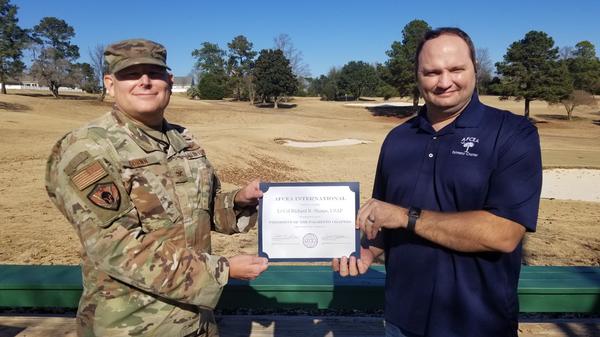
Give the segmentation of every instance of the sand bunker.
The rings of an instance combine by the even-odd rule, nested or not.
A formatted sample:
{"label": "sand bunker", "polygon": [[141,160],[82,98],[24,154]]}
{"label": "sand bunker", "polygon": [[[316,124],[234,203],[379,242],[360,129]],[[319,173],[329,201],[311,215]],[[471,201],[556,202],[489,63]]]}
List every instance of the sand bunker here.
{"label": "sand bunker", "polygon": [[600,202],[600,170],[590,169],[548,169],[543,172],[542,198],[553,199],[572,200]]}
{"label": "sand bunker", "polygon": [[302,141],[290,139],[278,138],[274,140],[277,143],[286,146],[302,148],[313,148],[324,147],[343,146],[372,143],[372,141],[367,140],[353,139],[347,138],[338,140],[324,141]]}

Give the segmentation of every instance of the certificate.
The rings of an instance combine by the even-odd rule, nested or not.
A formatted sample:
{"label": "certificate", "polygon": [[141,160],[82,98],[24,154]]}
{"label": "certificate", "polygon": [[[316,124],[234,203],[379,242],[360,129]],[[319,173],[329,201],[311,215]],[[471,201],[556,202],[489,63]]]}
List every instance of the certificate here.
{"label": "certificate", "polygon": [[263,192],[263,196],[259,204],[259,235],[258,239],[259,255],[266,257],[273,261],[328,261],[334,258],[353,255],[358,256],[359,251],[360,231],[354,228],[359,204],[359,182],[304,183],[261,183],[260,187]]}

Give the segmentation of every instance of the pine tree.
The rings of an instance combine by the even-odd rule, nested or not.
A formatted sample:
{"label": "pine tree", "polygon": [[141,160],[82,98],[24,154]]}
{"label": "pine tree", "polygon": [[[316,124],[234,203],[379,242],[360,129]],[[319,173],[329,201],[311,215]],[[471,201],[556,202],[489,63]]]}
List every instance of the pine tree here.
{"label": "pine tree", "polygon": [[341,90],[352,95],[355,100],[358,100],[363,95],[373,95],[379,84],[379,80],[376,69],[372,66],[362,61],[351,61],[343,66],[339,74],[338,85]]}
{"label": "pine tree", "polygon": [[413,100],[413,105],[416,109],[418,105],[420,95],[415,76],[416,72],[415,55],[418,44],[426,33],[431,28],[424,20],[413,20],[406,25],[402,31],[403,39],[401,42],[395,41],[392,44],[391,49],[385,53],[390,57],[386,63],[389,70],[389,77],[385,81],[396,88],[401,96],[410,96]]}
{"label": "pine tree", "polygon": [[513,96],[518,100],[525,99],[524,115],[529,118],[530,102],[534,100],[544,100],[550,103],[558,102],[567,97],[572,90],[572,85],[566,65],[562,62],[558,62],[559,50],[554,45],[553,39],[544,32],[538,31],[529,31],[523,39],[512,43],[505,54],[502,62],[496,63],[497,73],[502,76],[500,83],[496,86],[496,90],[501,93],[503,97]]}
{"label": "pine tree", "polygon": [[228,79],[226,71],[226,63],[225,59],[226,53],[216,44],[208,42],[203,42],[200,48],[193,51],[191,55],[197,59],[195,66],[198,72],[198,77],[199,81],[196,89],[189,92],[192,98],[196,96],[205,99],[222,99],[228,94],[227,85]]}
{"label": "pine tree", "polygon": [[572,57],[567,60],[568,67],[573,79],[573,83],[574,89],[584,91],[595,94],[600,94],[600,61],[596,55],[595,47],[590,41],[580,41],[575,47]]}
{"label": "pine tree", "polygon": [[0,0],[0,81],[2,84],[1,90],[2,94],[6,94],[6,88],[5,84],[7,80],[19,76],[25,67],[24,63],[21,61],[23,48],[25,48],[29,40],[27,30],[20,28],[18,24],[18,18],[16,17],[18,9],[17,5],[11,5],[9,0]]}
{"label": "pine tree", "polygon": [[238,35],[228,44],[229,52],[229,56],[227,64],[228,72],[233,89],[234,97],[238,100],[249,98],[253,101],[254,96],[253,87],[249,85],[252,82],[248,80],[254,65],[254,59],[257,53],[253,50],[252,51],[253,45],[244,35]]}
{"label": "pine tree", "polygon": [[273,99],[275,108],[278,108],[278,101],[281,96],[293,94],[297,88],[297,80],[293,73],[289,62],[280,50],[262,49],[260,53],[255,65],[254,72],[254,79],[257,93],[265,100]]}

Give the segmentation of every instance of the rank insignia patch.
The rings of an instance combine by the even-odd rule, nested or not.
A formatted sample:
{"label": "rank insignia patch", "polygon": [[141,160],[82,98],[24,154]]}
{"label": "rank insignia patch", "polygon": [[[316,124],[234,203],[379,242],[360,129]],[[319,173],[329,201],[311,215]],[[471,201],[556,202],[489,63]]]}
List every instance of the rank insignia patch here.
{"label": "rank insignia patch", "polygon": [[117,187],[114,183],[110,182],[111,183],[102,183],[95,185],[87,197],[95,205],[105,209],[114,210],[118,210],[120,203],[120,195],[119,191]]}

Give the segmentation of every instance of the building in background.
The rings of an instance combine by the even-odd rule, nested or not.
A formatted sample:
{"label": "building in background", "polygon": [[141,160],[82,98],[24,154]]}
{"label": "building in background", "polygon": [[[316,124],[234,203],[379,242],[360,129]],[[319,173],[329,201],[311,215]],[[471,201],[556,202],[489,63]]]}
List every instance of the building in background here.
{"label": "building in background", "polygon": [[185,93],[190,88],[194,85],[194,80],[192,76],[187,76],[181,77],[175,76],[173,79],[173,85],[172,92],[177,92],[177,93],[181,92]]}

